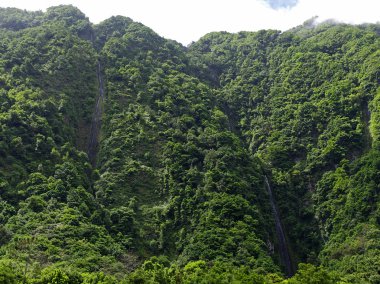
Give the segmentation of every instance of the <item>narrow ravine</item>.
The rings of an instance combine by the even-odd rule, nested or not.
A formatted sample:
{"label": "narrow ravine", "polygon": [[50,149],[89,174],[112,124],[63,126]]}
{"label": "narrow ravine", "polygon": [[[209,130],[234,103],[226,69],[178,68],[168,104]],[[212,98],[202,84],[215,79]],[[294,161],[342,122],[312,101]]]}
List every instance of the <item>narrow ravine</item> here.
{"label": "narrow ravine", "polygon": [[98,61],[97,72],[98,84],[99,86],[97,100],[95,106],[91,127],[88,148],[88,156],[91,163],[94,167],[96,165],[96,161],[97,153],[99,142],[99,137],[102,119],[103,108],[104,98],[105,100],[104,93],[104,83],[102,74],[101,65],[100,61]]}
{"label": "narrow ravine", "polygon": [[263,176],[265,177],[265,182],[269,196],[275,223],[275,228],[278,241],[280,257],[280,259],[285,268],[287,276],[292,276],[294,273],[293,266],[291,260],[287,243],[284,232],[279,215],[272,189],[268,180],[267,176]]}

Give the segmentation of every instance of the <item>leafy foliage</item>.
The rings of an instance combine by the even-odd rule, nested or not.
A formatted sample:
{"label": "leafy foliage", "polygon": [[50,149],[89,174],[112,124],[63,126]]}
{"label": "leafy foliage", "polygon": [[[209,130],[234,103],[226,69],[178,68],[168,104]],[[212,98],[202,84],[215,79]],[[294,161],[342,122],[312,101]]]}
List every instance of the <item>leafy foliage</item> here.
{"label": "leafy foliage", "polygon": [[[93,26],[82,12],[72,6],[56,6],[43,12],[29,12],[11,8],[0,10],[0,283],[378,283],[379,251],[380,118],[379,109],[379,86],[380,46],[378,25],[356,26],[326,23],[316,26],[304,25],[282,33],[274,30],[236,33],[211,33],[186,48],[174,41],[164,39],[146,26],[118,15]],[[297,273],[287,280],[281,274],[283,265],[271,206],[266,188],[265,179],[270,180],[293,262],[300,263]],[[89,161],[88,155],[93,123],[97,118],[102,122],[96,161]],[[105,92],[105,100],[99,103],[99,90]]]}

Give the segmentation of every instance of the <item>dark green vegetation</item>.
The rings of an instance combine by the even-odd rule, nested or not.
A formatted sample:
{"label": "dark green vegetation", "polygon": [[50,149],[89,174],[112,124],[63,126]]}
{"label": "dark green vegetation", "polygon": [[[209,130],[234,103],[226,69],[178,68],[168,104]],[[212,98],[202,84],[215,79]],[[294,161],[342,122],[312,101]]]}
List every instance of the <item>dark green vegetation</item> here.
{"label": "dark green vegetation", "polygon": [[[305,25],[283,33],[272,31],[209,34],[186,48],[174,41],[164,39],[145,26],[123,17],[113,17],[95,26],[78,10],[71,6],[52,7],[45,13],[0,8],[0,283],[318,283],[379,283],[380,252],[379,205],[380,175],[380,25],[353,26],[340,24]],[[287,270],[281,252],[266,181],[273,192],[292,264]],[[101,130],[94,142],[94,122],[102,118]],[[285,280],[284,276],[300,264],[295,276]],[[99,88],[105,92],[105,100],[99,100]],[[96,161],[88,160],[95,155]]]}

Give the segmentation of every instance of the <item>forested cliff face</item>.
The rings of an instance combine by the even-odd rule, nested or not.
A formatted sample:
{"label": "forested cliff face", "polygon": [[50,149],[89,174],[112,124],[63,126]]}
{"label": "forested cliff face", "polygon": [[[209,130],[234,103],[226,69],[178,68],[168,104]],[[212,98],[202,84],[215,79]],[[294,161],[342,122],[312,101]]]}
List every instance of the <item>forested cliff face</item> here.
{"label": "forested cliff face", "polygon": [[378,283],[380,262],[379,198],[380,180],[380,25],[355,26],[327,23],[314,26],[309,23],[285,32],[273,30],[232,34],[223,32],[211,33],[187,47],[159,36],[148,27],[121,16],[113,17],[97,25],[91,24],[83,13],[71,6],[50,7],[46,12],[28,12],[16,9],[0,9],[0,283],[25,283]]}

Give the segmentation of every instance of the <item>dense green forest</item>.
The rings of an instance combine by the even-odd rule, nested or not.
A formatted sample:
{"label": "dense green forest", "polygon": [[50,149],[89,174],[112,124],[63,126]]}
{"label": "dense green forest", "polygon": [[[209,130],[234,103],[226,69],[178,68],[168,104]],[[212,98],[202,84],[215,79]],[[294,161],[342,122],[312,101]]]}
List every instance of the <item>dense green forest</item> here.
{"label": "dense green forest", "polygon": [[30,12],[12,8],[0,8],[0,283],[307,283],[380,283],[380,24],[354,25],[327,22],[315,26],[312,20],[286,32],[271,30],[235,33],[213,32],[186,47],[161,37],[149,28],[126,17],[115,16],[94,26],[83,13],[73,6],[56,6],[42,12]]}

